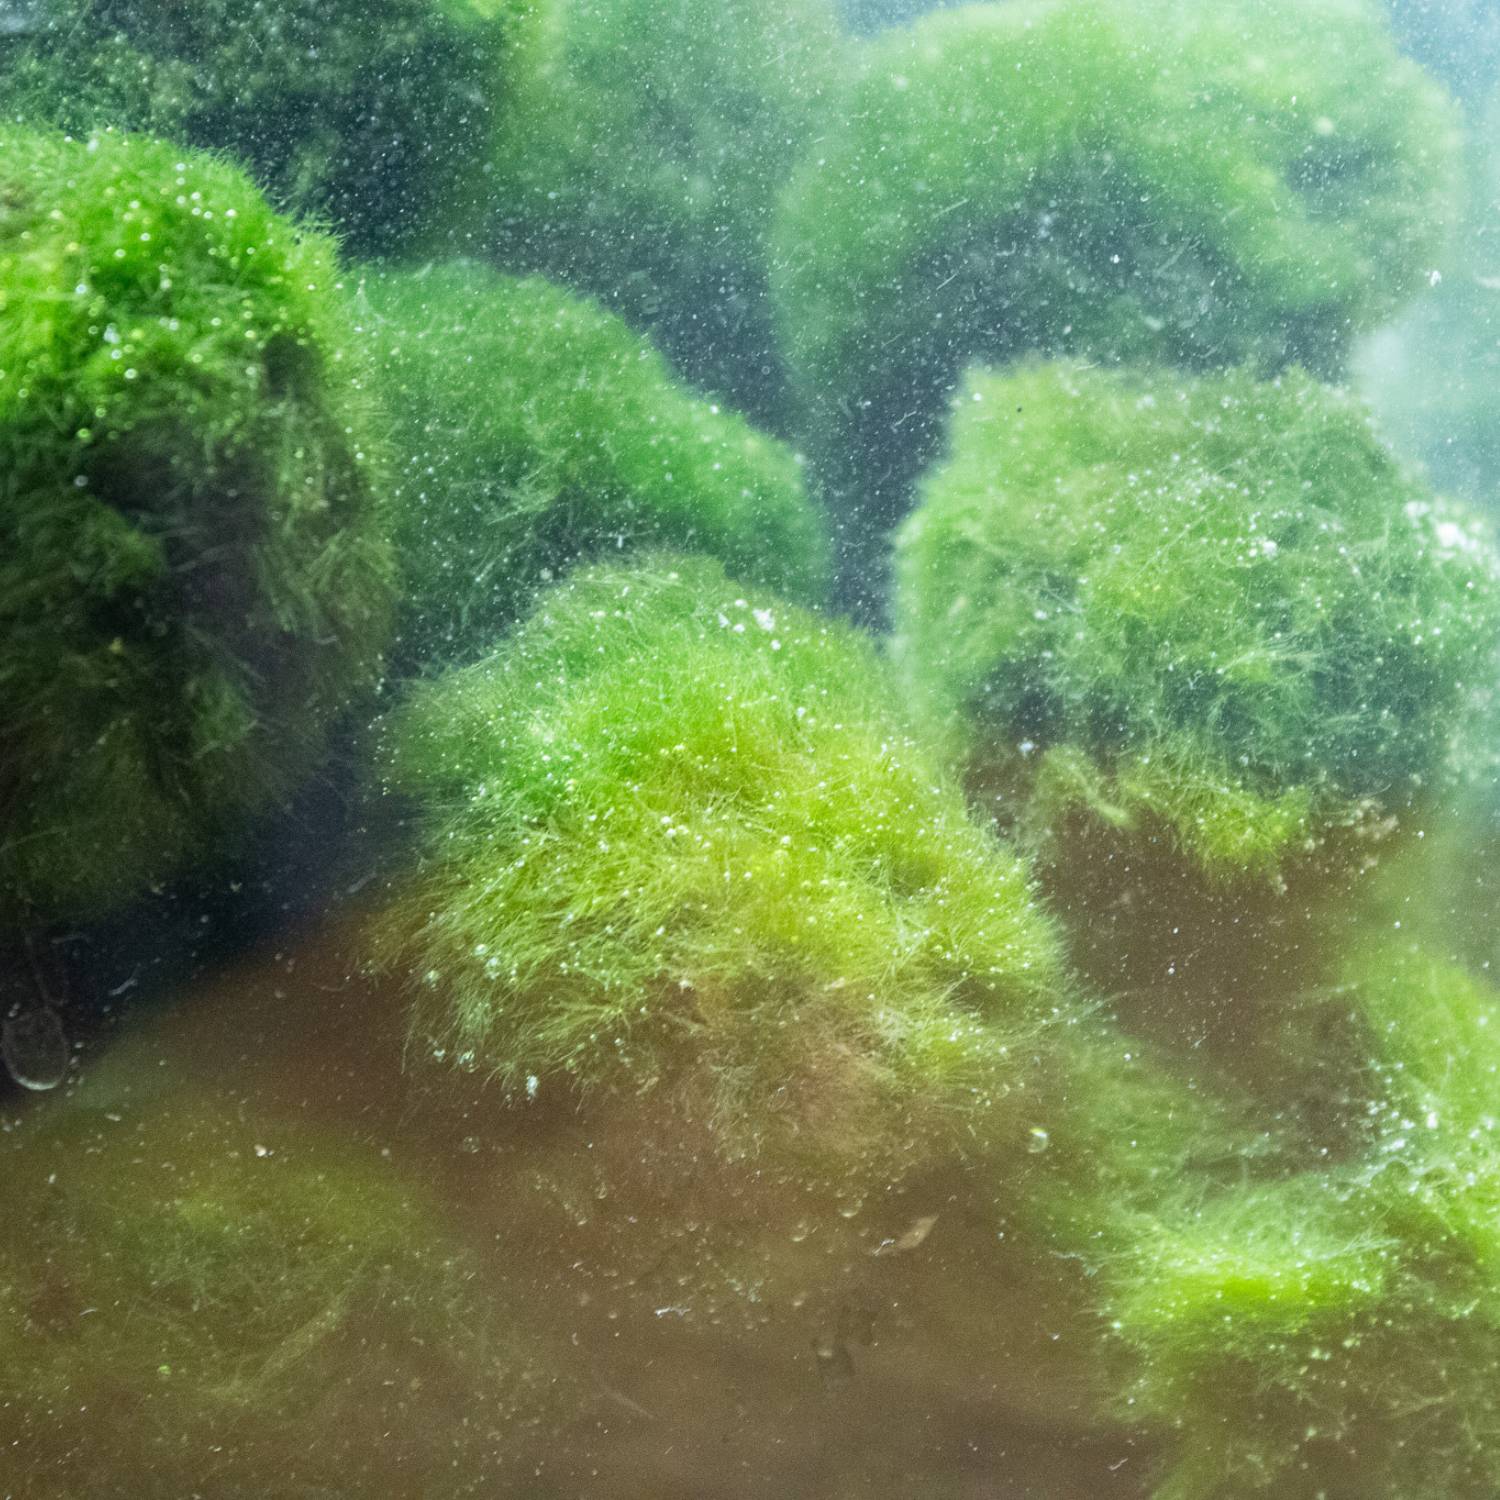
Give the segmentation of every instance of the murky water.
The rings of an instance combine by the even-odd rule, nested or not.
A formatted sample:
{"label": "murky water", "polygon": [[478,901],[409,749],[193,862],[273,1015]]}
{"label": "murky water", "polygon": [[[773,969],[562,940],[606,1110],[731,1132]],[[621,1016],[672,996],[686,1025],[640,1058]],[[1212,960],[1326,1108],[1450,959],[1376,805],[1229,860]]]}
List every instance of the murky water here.
{"label": "murky water", "polygon": [[1500,18],[1484,0],[263,0],[0,0],[0,1500],[511,1500],[1493,1500],[1500,1486],[1500,993],[1494,987],[1500,810],[1500,427]]}
{"label": "murky water", "polygon": [[[973,1209],[963,1175],[941,1173],[858,1205],[745,1172],[701,1171],[707,1143],[645,1102],[443,1105],[405,1067],[402,985],[363,977],[356,937],[367,912],[341,912],[297,941],[213,971],[87,1050],[66,1090],[31,1104],[12,1099],[3,1136],[7,1255],[50,1272],[48,1290],[21,1304],[22,1339],[65,1340],[63,1317],[137,1326],[162,1281],[131,1287],[107,1261],[114,1252],[58,1228],[53,1205],[102,1181],[149,1224],[182,1208],[186,1189],[231,1212],[242,1183],[296,1169],[334,1176],[354,1165],[414,1212],[435,1242],[424,1255],[465,1255],[463,1318],[498,1322],[526,1393],[512,1415],[458,1393],[413,1414],[405,1370],[422,1379],[418,1349],[386,1349],[390,1394],[349,1384],[343,1348],[295,1348],[300,1380],[327,1393],[312,1488],[275,1477],[300,1454],[266,1458],[275,1414],[173,1411],[166,1383],[152,1390],[154,1441],[183,1445],[165,1471],[216,1495],[263,1483],[274,1493],[695,1495],[866,1494],[889,1485],[942,1496],[1138,1494],[1147,1457],[1132,1440],[1100,1434],[1091,1418],[1091,1341],[1065,1296],[1035,1283],[1028,1247],[1012,1253]],[[69,1409],[80,1368],[33,1391],[11,1389],[1,1419],[21,1494],[138,1493],[159,1458],[138,1429],[144,1417],[132,1405]],[[245,1335],[241,1310],[207,1288],[192,1306],[193,1333],[223,1359]],[[243,1273],[271,1280],[295,1273],[301,1202]],[[361,1341],[411,1340],[397,1287]],[[172,1327],[134,1330],[144,1361],[174,1346]],[[484,1421],[498,1430],[476,1446],[466,1431]],[[447,1478],[445,1447],[470,1470]],[[425,1458],[430,1466],[405,1489],[404,1470]]]}

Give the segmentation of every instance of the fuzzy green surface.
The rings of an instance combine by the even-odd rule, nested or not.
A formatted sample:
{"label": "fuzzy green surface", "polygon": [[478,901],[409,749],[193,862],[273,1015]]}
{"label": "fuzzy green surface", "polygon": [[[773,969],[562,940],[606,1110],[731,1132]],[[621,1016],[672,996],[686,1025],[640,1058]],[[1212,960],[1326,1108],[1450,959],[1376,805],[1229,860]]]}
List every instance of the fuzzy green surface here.
{"label": "fuzzy green surface", "polygon": [[734,574],[807,601],[818,601],[827,586],[828,546],[820,514],[805,492],[800,462],[784,446],[677,384],[652,346],[606,310],[540,278],[507,278],[480,266],[453,265],[372,276],[365,282],[360,322],[378,363],[399,453],[394,502],[394,535],[406,582],[402,655],[409,663],[470,657],[489,649],[539,586],[583,558],[653,543],[713,554]]}
{"label": "fuzzy green surface", "polygon": [[535,612],[493,657],[418,689],[387,731],[383,784],[412,804],[420,866],[387,919],[386,947],[411,969],[418,990],[417,1045],[438,1048],[517,1093],[526,1088],[680,1089],[732,1151],[755,1152],[768,1142],[827,1167],[887,1160],[923,1117],[950,1112],[1005,1077],[1005,1056],[1054,1022],[1063,994],[1053,928],[1034,903],[1023,865],[967,819],[960,791],[905,729],[873,651],[844,627],[731,581],[708,559],[653,558],[634,568],[590,568],[539,600]]}
{"label": "fuzzy green surface", "polygon": [[1415,287],[1453,215],[1458,126],[1438,87],[1400,57],[1370,11],[1346,0],[1203,8],[1162,0],[1026,0],[938,14],[872,44],[841,120],[808,154],[783,198],[773,239],[776,284],[787,342],[807,385],[869,383],[874,372],[905,369],[938,313],[948,369],[974,353],[1070,348],[1120,357],[1152,353],[1193,363],[1317,356],[1343,347],[1351,328],[1375,322]]}
{"label": "fuzzy green surface", "polygon": [[1428,271],[1452,216],[1459,136],[1453,112],[1434,82],[1397,54],[1378,17],[1354,0],[1290,0],[1206,6],[1179,0],[1018,0],[934,14],[872,42],[836,120],[807,151],[781,200],[771,240],[772,289],[781,337],[830,493],[887,525],[936,439],[943,397],[969,359],[1008,360],[1030,351],[1203,367],[1251,360],[1271,370],[1292,359],[1336,371],[1353,332],[1382,319]]}
{"label": "fuzzy green surface", "polygon": [[376,525],[368,398],[330,242],[282,220],[235,167],[144,138],[103,134],[82,142],[13,128],[0,133],[0,910],[51,917],[113,906],[232,838],[252,816],[279,804],[316,763],[329,721],[375,671],[389,621],[388,551]]}
{"label": "fuzzy green surface", "polygon": [[1495,1287],[1500,1264],[1500,1160],[1493,1103],[1500,1066],[1500,1003],[1491,987],[1406,945],[1377,943],[1351,973],[1347,993],[1369,1026],[1370,1141],[1361,1159],[1326,1172],[1214,1199],[1156,1227],[1114,1271],[1121,1289],[1113,1314],[1117,1333],[1141,1363],[1123,1409],[1178,1434],[1158,1495],[1163,1500],[1228,1500],[1264,1494],[1292,1500],[1481,1500],[1500,1487],[1500,1298]]}
{"label": "fuzzy green surface", "polygon": [[22,19],[19,28],[0,35],[0,117],[12,124],[57,127],[81,135],[101,124],[177,138],[183,130],[192,92],[191,69],[183,62],[147,56],[118,31],[105,37],[76,26],[62,25],[39,5]]}
{"label": "fuzzy green surface", "polygon": [[654,334],[689,377],[763,416],[779,382],[765,291],[764,242],[774,197],[822,117],[848,48],[828,0],[768,0],[724,6],[705,0],[543,0],[513,22],[510,78],[497,161],[500,204],[496,228],[502,255],[592,292]]}
{"label": "fuzzy green surface", "polygon": [[31,120],[83,129],[105,125],[144,129],[233,156],[248,169],[276,206],[339,230],[349,247],[363,253],[383,252],[460,227],[475,211],[471,190],[492,149],[495,114],[503,91],[504,29],[487,0],[376,0],[362,5],[316,0],[34,0],[20,30],[0,41],[0,103]]}
{"label": "fuzzy green surface", "polygon": [[273,1121],[226,1118],[217,1100],[188,1107],[78,1111],[20,1130],[4,1152],[6,1211],[0,1224],[0,1301],[14,1339],[0,1338],[0,1430],[12,1475],[25,1474],[28,1493],[67,1495],[212,1494],[234,1500],[260,1495],[444,1497],[496,1493],[500,1474],[543,1412],[554,1372],[537,1343],[527,1344],[506,1304],[503,1279],[438,1226],[438,1208],[374,1152]]}
{"label": "fuzzy green surface", "polygon": [[1026,813],[1039,826],[1069,810],[1124,829],[1162,826],[1188,857],[1213,873],[1271,873],[1331,827],[1402,811],[1442,786],[1471,696],[1491,682],[1500,605],[1500,565],[1487,529],[1467,512],[1434,499],[1381,447],[1360,405],[1295,371],[1269,383],[1238,373],[1205,378],[1049,364],[971,375],[954,403],[949,456],[925,481],[919,506],[900,533],[896,556],[898,650],[913,691],[957,723],[975,768],[1017,781]]}

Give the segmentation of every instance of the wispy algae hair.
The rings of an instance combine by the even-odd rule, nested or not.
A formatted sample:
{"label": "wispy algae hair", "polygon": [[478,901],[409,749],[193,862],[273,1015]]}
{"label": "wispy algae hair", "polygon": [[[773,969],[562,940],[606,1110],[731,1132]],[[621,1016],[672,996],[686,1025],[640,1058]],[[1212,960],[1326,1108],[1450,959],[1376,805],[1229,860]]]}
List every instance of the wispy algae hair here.
{"label": "wispy algae hair", "polygon": [[1438,86],[1399,56],[1373,9],[1345,0],[1285,0],[1205,6],[1174,0],[1020,0],[938,13],[872,41],[837,119],[808,147],[783,196],[771,240],[772,283],[781,336],[830,493],[885,526],[898,517],[910,481],[930,455],[946,394],[966,362],[1009,360],[1030,352],[1114,360],[1150,359],[1197,368],[1251,361],[1270,371],[1294,359],[1326,373],[1339,370],[1351,334],[1376,322],[1415,289],[1453,218],[1458,122]]}
{"label": "wispy algae hair", "polygon": [[960,726],[973,767],[1012,783],[1037,827],[1071,811],[1123,829],[1163,832],[1207,871],[1271,873],[1335,826],[1396,814],[1431,797],[1449,773],[1469,700],[1491,680],[1500,607],[1500,568],[1486,528],[1467,512],[1434,499],[1378,442],[1360,405],[1296,372],[1262,383],[1241,372],[1205,377],[1046,364],[971,374],[954,404],[949,456],[929,477],[896,546],[898,650],[914,690]]}
{"label": "wispy algae hair", "polygon": [[42,916],[107,907],[213,849],[286,795],[317,761],[329,721],[373,673],[389,622],[388,553],[375,519],[369,404],[330,240],[295,230],[232,165],[145,138],[102,134],[84,140],[12,128],[0,131],[0,911],[29,907]]}
{"label": "wispy algae hair", "polygon": [[712,560],[656,556],[633,567],[591,567],[550,592],[493,657],[420,687],[387,728],[383,785],[410,804],[418,866],[387,918],[384,948],[411,968],[417,990],[416,1040],[499,1080],[506,1090],[675,1090],[732,1155],[778,1146],[832,1171],[840,1162],[875,1171],[923,1119],[959,1107],[1017,1044],[1049,1021],[1061,984],[1053,927],[1034,902],[1023,865],[968,819],[960,791],[905,728],[873,650],[845,627],[729,580]]}
{"label": "wispy algae hair", "polygon": [[352,250],[385,253],[460,224],[471,205],[470,187],[488,158],[500,97],[506,31],[489,0],[253,0],[29,0],[0,53],[0,110],[76,130],[109,126],[141,129],[234,156],[277,206],[338,230]]}
{"label": "wispy algae hair", "polygon": [[675,382],[658,353],[613,314],[540,278],[508,278],[479,265],[452,264],[371,276],[365,283],[361,325],[378,358],[399,452],[393,503],[393,530],[404,577],[402,658],[410,663],[471,657],[489,649],[538,588],[581,559],[655,543],[715,555],[736,575],[813,603],[828,581],[828,544],[819,511],[806,494],[800,462],[789,449]]}

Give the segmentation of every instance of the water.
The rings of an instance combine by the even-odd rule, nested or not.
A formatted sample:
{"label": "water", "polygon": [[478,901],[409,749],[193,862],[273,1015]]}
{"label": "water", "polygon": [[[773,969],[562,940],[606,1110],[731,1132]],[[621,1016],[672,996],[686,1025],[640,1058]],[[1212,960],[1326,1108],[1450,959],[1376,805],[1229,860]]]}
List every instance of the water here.
{"label": "water", "polygon": [[0,1496],[417,1497],[1033,1500],[1474,1500],[1500,1492],[1500,1377],[1496,685],[1494,126],[1500,37],[1492,6],[1460,0],[1000,0],[964,7],[904,0],[461,0],[0,2]]}

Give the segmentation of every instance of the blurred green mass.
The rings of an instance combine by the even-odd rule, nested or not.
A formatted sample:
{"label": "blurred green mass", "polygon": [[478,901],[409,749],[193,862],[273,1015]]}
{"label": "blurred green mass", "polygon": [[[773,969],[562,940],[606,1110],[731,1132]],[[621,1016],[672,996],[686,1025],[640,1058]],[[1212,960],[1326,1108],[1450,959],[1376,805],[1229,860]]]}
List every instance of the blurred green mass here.
{"label": "blurred green mass", "polygon": [[82,135],[101,125],[177,137],[183,133],[193,87],[190,66],[180,61],[146,56],[119,31],[101,36],[66,23],[61,9],[49,9],[49,0],[36,0],[32,5],[18,7],[9,27],[0,27],[0,116],[6,123],[55,127]]}
{"label": "blurred green mass", "polygon": [[410,806],[417,864],[380,923],[384,951],[417,979],[415,1045],[459,1061],[518,1096],[540,1090],[667,1091],[694,1120],[711,1122],[725,1154],[791,1160],[848,1185],[902,1170],[924,1127],[990,1102],[1008,1120],[1037,1035],[1069,1017],[1052,925],[1034,903],[1023,865],[967,819],[961,792],[906,729],[874,651],[847,628],[727,579],[710,559],[651,557],[632,567],[590,567],[551,591],[493,657],[419,687],[385,732],[382,785]]}
{"label": "blurred green mass", "polygon": [[765,243],[772,203],[795,158],[825,118],[828,92],[843,73],[847,46],[829,0],[770,0],[722,5],[703,0],[541,0],[516,19],[497,164],[496,250],[506,265],[540,271],[597,296],[652,336],[686,377],[772,426],[789,419],[765,286]]}
{"label": "blurred green mass", "polygon": [[501,1477],[544,1420],[560,1374],[537,1339],[519,1327],[500,1272],[489,1271],[438,1226],[438,1207],[366,1147],[333,1141],[279,1122],[225,1120],[219,1104],[179,1097],[171,1109],[74,1111],[11,1140],[4,1155],[5,1213],[0,1218],[0,1352],[0,1434],[11,1475],[25,1474],[28,1494],[102,1497],[200,1494],[242,1500],[255,1496],[399,1496],[417,1500],[498,1493]]}
{"label": "blurred green mass", "polygon": [[475,265],[454,264],[368,277],[360,322],[379,363],[398,450],[393,531],[404,576],[403,663],[414,665],[448,662],[486,652],[539,587],[581,559],[650,543],[704,551],[741,577],[812,603],[827,589],[828,545],[819,513],[806,494],[799,461],[782,445],[678,385],[650,344],[605,310],[539,278],[512,279]]}
{"label": "blurred green mass", "polygon": [[317,762],[330,721],[374,675],[389,623],[389,556],[375,513],[376,470],[366,446],[372,423],[362,355],[341,296],[332,243],[277,216],[237,168],[172,145],[105,133],[85,140],[0,128],[0,913],[47,918],[104,910],[231,841],[253,816],[280,804]]}
{"label": "blurred green mass", "polygon": [[366,5],[310,0],[28,0],[14,28],[0,39],[0,108],[7,116],[79,130],[108,125],[138,129],[229,154],[242,163],[277,206],[336,230],[353,252],[382,253],[416,242],[432,243],[470,223],[481,199],[503,85],[504,27],[491,0],[373,0]]}
{"label": "blurred green mass", "polygon": [[[852,508],[865,535],[877,537],[905,508],[908,486],[936,446],[944,398],[967,360],[1075,353],[1106,361],[1151,359],[1200,369],[1248,361],[1267,371],[1296,360],[1324,373],[1338,372],[1353,334],[1380,321],[1410,293],[1440,247],[1452,213],[1457,164],[1458,120],[1436,83],[1397,53],[1381,21],[1356,0],[1256,0],[1250,4],[1204,5],[1188,0],[1019,0],[940,13],[873,40],[837,117],[808,148],[781,199],[770,242],[776,315],[821,481],[838,507]],[[874,573],[875,552],[854,547],[853,567]]]}
{"label": "blurred green mass", "polygon": [[1500,1154],[1494,1103],[1500,1071],[1500,1003],[1491,987],[1406,943],[1372,942],[1348,977],[1346,992],[1368,1023],[1368,1142],[1358,1158],[1278,1184],[1185,1202],[1141,1234],[1134,1248],[1103,1269],[1115,1288],[1111,1317],[1118,1338],[1138,1364],[1119,1406],[1131,1419],[1175,1434],[1156,1500],[1232,1500],[1261,1495],[1284,1500],[1486,1500],[1500,1489],[1500,1228]]}
{"label": "blurred green mass", "polygon": [[1430,802],[1448,782],[1471,701],[1492,681],[1500,604],[1500,567],[1487,528],[1463,510],[1435,499],[1387,453],[1359,404],[1295,371],[1264,384],[1243,372],[1201,377],[1053,363],[971,374],[954,404],[949,457],[930,476],[897,544],[897,649],[912,691],[956,725],[974,777],[1011,790],[1019,821],[1039,834],[1078,816],[1134,839],[1165,839],[1210,876],[1277,875],[1334,828],[1378,829],[1385,819]]}

